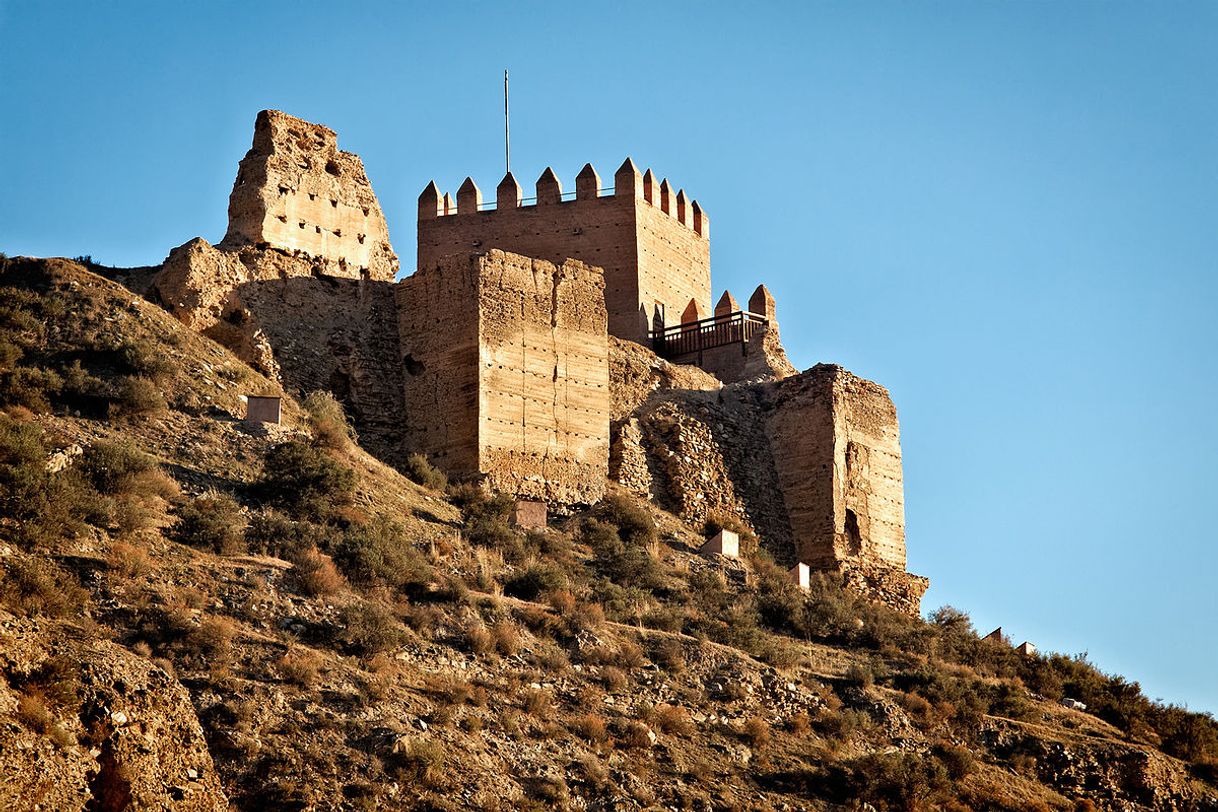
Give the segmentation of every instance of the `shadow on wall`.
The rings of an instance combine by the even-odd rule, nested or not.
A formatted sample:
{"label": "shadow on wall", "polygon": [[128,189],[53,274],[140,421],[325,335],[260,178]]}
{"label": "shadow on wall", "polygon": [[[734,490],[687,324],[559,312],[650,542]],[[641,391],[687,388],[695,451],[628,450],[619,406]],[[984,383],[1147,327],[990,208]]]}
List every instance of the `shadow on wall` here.
{"label": "shadow on wall", "polygon": [[404,408],[403,384],[404,371],[399,348],[394,283],[326,277],[295,277],[283,279],[247,282],[237,287],[225,308],[224,323],[249,318],[251,328],[261,330],[270,345],[285,389],[299,397],[318,389],[329,390],[343,404],[364,448],[389,465],[399,466],[404,458],[399,420]]}

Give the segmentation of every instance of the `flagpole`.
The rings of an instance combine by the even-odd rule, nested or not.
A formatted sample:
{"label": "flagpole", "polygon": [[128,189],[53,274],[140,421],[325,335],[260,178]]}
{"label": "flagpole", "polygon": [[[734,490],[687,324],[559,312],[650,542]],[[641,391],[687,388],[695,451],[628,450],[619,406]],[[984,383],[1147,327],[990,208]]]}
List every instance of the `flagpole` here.
{"label": "flagpole", "polygon": [[505,172],[510,174],[510,145],[508,87],[508,70],[505,68],[504,77],[504,104],[505,126]]}

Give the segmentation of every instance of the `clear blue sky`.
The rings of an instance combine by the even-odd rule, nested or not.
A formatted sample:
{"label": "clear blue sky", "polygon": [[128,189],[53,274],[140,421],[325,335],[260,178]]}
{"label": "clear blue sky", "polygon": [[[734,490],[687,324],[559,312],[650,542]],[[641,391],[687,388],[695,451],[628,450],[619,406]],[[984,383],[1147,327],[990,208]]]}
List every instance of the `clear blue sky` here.
{"label": "clear blue sky", "polygon": [[151,264],[196,234],[214,241],[224,235],[227,195],[259,109],[278,108],[337,129],[341,146],[363,156],[406,268],[413,264],[415,196],[432,177],[452,193],[468,173],[489,193],[502,175],[501,77],[508,66],[513,78],[513,165],[526,182],[552,164],[568,189],[585,160],[609,177],[627,153],[692,193],[711,216],[714,284],[743,298],[762,280],[777,296],[783,337],[797,367],[835,361],[890,388],[903,428],[910,568],[933,579],[926,608],[949,603],[969,611],[982,632],[1000,624],[1015,638],[1067,653],[1087,651],[1101,667],[1140,681],[1150,696],[1218,711],[1218,522],[1218,280],[1218,3],[995,2],[730,4],[726,3],[385,4],[348,12],[336,3],[0,3],[0,249],[10,254],[91,255],[111,264]]}

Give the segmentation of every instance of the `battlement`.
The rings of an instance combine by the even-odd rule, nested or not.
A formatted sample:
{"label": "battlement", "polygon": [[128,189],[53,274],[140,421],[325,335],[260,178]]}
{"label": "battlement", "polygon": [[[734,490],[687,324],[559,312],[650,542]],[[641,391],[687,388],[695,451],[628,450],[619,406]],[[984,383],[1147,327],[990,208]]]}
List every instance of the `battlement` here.
{"label": "battlement", "polygon": [[430,267],[447,255],[477,252],[495,248],[556,263],[572,258],[603,270],[610,334],[646,344],[649,332],[677,323],[686,302],[693,297],[709,309],[710,288],[709,219],[700,204],[649,170],[641,173],[629,157],[614,174],[612,187],[604,187],[596,169],[587,163],[575,179],[574,190],[566,193],[558,176],[548,167],[536,181],[533,197],[526,198],[517,179],[509,172],[496,187],[494,202],[484,200],[479,186],[468,177],[454,196],[430,182],[418,199],[418,268]]}
{"label": "battlement", "polygon": [[524,198],[522,187],[512,173],[508,172],[497,186],[495,200],[484,201],[482,192],[472,177],[467,177],[454,198],[431,181],[419,196],[418,216],[420,221],[440,217],[512,211],[516,209],[591,201],[642,200],[705,239],[709,239],[709,219],[698,201],[687,197],[682,188],[674,194],[667,178],[657,182],[651,168],[641,175],[629,157],[615,174],[613,186],[602,187],[600,175],[590,163],[586,164],[577,176],[574,190],[564,191],[560,180],[551,168],[547,167],[536,181],[534,196]]}

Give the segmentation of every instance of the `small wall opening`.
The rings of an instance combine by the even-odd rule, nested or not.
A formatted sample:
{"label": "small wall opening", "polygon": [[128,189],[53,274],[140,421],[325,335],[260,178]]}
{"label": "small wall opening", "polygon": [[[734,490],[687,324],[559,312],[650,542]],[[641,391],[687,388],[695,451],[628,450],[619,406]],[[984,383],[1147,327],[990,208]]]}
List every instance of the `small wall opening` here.
{"label": "small wall opening", "polygon": [[848,553],[852,556],[857,556],[862,554],[862,541],[858,518],[856,512],[850,509],[846,509],[845,524],[844,530],[848,547]]}

